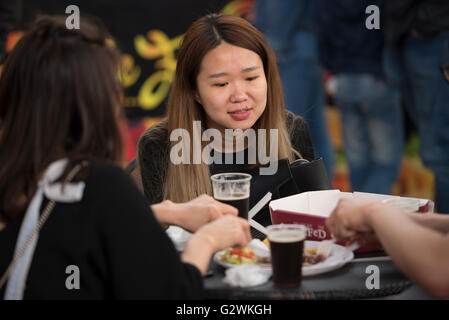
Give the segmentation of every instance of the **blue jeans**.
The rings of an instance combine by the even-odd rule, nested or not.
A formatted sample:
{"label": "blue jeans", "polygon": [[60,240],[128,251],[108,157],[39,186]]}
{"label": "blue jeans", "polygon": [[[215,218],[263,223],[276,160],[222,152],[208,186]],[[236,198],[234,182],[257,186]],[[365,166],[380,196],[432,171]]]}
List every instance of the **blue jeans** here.
{"label": "blue jeans", "polygon": [[315,6],[316,0],[258,0],[255,25],[264,33],[270,45],[277,54],[279,70],[283,85],[286,108],[299,115],[304,117],[308,125],[316,156],[323,157],[330,179],[332,177],[334,156],[324,115],[325,99],[323,84],[322,70],[319,60],[317,37],[313,30],[316,23]]}
{"label": "blue jeans", "polygon": [[403,143],[403,129],[402,112],[399,97],[399,92],[380,79],[370,74],[364,74],[348,73],[335,76],[337,89],[335,96],[335,104],[341,110],[344,145],[344,149],[348,162],[352,187],[354,191],[390,194],[394,183],[398,175],[402,157]]}
{"label": "blue jeans", "polygon": [[449,63],[449,32],[444,32],[429,40],[419,39],[411,35],[407,36],[402,49],[388,49],[384,58],[384,65],[386,74],[391,82],[401,90],[408,109],[417,126],[420,139],[420,155],[425,166],[432,170],[435,176],[436,201],[436,207],[439,212],[449,213],[449,84],[444,78],[440,70],[441,65]]}

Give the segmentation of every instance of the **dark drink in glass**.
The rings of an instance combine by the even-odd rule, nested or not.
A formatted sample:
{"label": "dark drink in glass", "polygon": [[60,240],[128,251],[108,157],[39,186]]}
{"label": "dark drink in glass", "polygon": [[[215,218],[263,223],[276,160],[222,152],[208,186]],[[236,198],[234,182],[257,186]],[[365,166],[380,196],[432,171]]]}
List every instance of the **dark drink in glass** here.
{"label": "dark drink in glass", "polygon": [[242,193],[240,194],[235,194],[229,197],[215,197],[215,199],[219,201],[232,206],[238,209],[238,216],[245,219],[248,219],[249,203],[249,198],[246,194]]}
{"label": "dark drink in glass", "polygon": [[302,225],[295,225],[282,224],[267,227],[268,233],[268,238],[270,243],[271,259],[273,274],[273,281],[275,286],[283,288],[290,287],[298,287],[301,285],[302,275],[302,261],[304,242],[306,235],[306,227]]}
{"label": "dark drink in glass", "polygon": [[211,178],[214,198],[219,201],[230,205],[238,209],[238,216],[248,220],[250,188],[250,181],[252,177],[251,175],[242,173],[224,173],[213,175]]}

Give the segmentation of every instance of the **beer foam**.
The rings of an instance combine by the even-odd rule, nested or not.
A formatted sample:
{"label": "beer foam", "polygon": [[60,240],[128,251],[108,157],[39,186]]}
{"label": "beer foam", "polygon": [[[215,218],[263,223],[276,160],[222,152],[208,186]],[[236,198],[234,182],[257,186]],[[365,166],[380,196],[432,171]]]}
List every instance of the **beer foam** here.
{"label": "beer foam", "polygon": [[231,201],[248,199],[249,198],[249,194],[242,193],[238,193],[233,195],[217,196],[214,196],[215,199],[219,201]]}
{"label": "beer foam", "polygon": [[301,231],[295,230],[285,230],[281,231],[270,232],[268,233],[268,237],[269,241],[271,241],[279,243],[287,243],[301,241],[305,239],[306,235],[305,231],[299,230]]}

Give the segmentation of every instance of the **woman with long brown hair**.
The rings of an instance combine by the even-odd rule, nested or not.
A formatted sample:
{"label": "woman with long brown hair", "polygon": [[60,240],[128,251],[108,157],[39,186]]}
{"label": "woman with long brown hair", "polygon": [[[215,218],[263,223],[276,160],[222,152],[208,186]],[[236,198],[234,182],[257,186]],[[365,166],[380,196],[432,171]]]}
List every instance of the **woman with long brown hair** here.
{"label": "woman with long brown hair", "polygon": [[181,259],[156,218],[163,215],[163,222],[172,222],[192,208],[206,207],[209,212],[211,200],[203,197],[192,201],[185,207],[168,202],[156,204],[149,208],[133,182],[119,167],[122,154],[119,124],[122,89],[118,79],[119,53],[107,43],[107,35],[101,28],[82,20],[80,30],[68,30],[65,26],[65,17],[41,17],[18,43],[7,59],[0,82],[0,227],[0,295],[6,299],[93,299],[116,298],[193,298],[201,296],[202,277],[208,266],[212,253],[234,245],[245,245],[250,239],[248,222],[235,216],[236,212],[220,217],[228,209],[212,202],[214,221],[204,226],[181,223],[196,232],[186,245]]}
{"label": "woman with long brown hair", "polygon": [[[208,163],[204,161],[199,162],[194,159],[196,150],[192,147],[196,143],[204,150],[206,143],[203,139],[205,130],[215,129],[222,134],[223,139],[212,152],[217,153],[221,146],[226,143],[226,129],[256,130],[257,146],[264,144],[266,150],[275,150],[270,155],[270,162],[285,159],[292,161],[298,158],[313,160],[314,153],[307,127],[303,119],[285,110],[282,87],[276,63],[276,58],[263,35],[247,21],[239,17],[217,14],[210,14],[194,22],[185,34],[179,51],[176,72],[167,105],[167,118],[144,133],[139,142],[137,166],[132,175],[139,183],[150,203],[158,202],[167,199],[177,202],[187,201],[201,194],[211,194],[210,174],[221,172],[246,172],[264,164],[259,161],[255,164],[249,162],[248,150],[250,146],[247,139],[244,152],[245,164]],[[181,140],[181,144],[187,142],[184,151],[190,150],[183,163],[173,161],[173,151],[180,142],[172,136],[181,129],[190,139]],[[231,152],[235,161],[238,151],[234,142],[233,150],[224,150],[223,159]],[[267,210],[263,217],[259,217],[260,222],[265,225],[270,223]],[[276,130],[277,140],[271,140],[269,132]],[[267,130],[265,137],[260,138],[257,134],[262,129]],[[199,122],[202,128],[196,132],[194,128]],[[264,184],[264,179],[257,179],[260,184]],[[271,148],[271,143],[275,143],[275,149]],[[261,199],[249,199],[253,202]]]}

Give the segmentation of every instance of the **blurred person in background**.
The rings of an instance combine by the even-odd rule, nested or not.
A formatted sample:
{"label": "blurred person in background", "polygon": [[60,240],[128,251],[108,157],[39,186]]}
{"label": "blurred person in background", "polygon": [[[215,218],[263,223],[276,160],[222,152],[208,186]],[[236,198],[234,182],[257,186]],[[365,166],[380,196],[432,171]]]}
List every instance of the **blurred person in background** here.
{"label": "blurred person in background", "polygon": [[368,5],[377,5],[383,13],[384,5],[384,0],[318,0],[318,10],[320,33],[320,53],[323,64],[334,76],[336,86],[335,103],[341,113],[344,144],[344,150],[349,166],[351,184],[354,191],[389,194],[398,175],[401,162],[403,146],[403,127],[402,108],[400,102],[398,90],[386,82],[382,67],[383,43],[383,36],[381,30],[370,30],[364,25],[367,18],[365,10]]}
{"label": "blurred person in background", "polygon": [[323,73],[319,58],[317,31],[317,15],[316,0],[256,0],[255,25],[266,37],[277,56],[280,74],[284,91],[286,108],[296,114],[304,117],[310,127],[310,133],[317,157],[323,157],[331,181],[332,179],[334,157],[327,126],[324,111],[326,100],[323,85]]}
{"label": "blurred person in background", "polygon": [[420,142],[420,155],[424,165],[433,171],[435,179],[435,204],[439,212],[449,213],[449,86],[441,74],[441,67],[449,63],[449,1],[443,0],[387,0],[384,16],[386,24],[380,27],[385,31],[386,40],[388,45],[384,62],[385,73],[389,81],[399,89],[409,114],[417,126]]}
{"label": "blurred person in background", "polygon": [[[123,154],[119,123],[122,112],[123,93],[119,78],[120,54],[107,41],[109,37],[104,29],[81,19],[80,29],[67,30],[64,17],[41,17],[21,39],[7,58],[0,81],[0,197],[0,295],[6,299],[179,299],[202,297],[202,276],[206,271],[213,253],[234,245],[244,246],[250,239],[248,222],[236,216],[238,211],[205,195],[184,204],[176,204],[166,201],[149,207],[133,182],[119,166]],[[188,240],[181,257],[159,223],[176,223],[196,233]],[[78,267],[78,290],[70,290],[68,266]]]}

